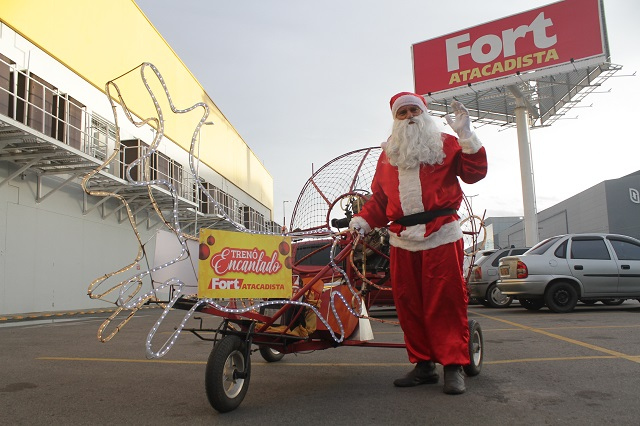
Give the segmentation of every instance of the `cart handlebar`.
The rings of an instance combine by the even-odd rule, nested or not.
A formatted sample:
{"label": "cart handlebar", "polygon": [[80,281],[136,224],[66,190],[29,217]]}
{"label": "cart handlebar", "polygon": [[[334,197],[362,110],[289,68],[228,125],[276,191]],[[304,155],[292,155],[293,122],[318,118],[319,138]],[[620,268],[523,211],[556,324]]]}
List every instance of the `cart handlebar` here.
{"label": "cart handlebar", "polygon": [[338,228],[348,228],[350,220],[350,218],[346,217],[344,218],[338,219],[336,218],[332,219],[331,224],[333,227]]}

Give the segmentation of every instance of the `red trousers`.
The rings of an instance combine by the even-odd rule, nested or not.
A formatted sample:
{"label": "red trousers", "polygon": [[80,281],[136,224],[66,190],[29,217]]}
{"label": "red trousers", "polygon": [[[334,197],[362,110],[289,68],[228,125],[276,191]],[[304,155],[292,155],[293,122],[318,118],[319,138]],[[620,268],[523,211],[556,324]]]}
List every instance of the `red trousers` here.
{"label": "red trousers", "polygon": [[468,296],[462,272],[464,255],[462,238],[456,242],[447,244],[428,250],[413,252],[391,246],[390,259],[390,267],[393,292],[398,318],[403,332],[409,359],[413,363],[430,360],[443,365],[457,364],[462,365],[470,364],[468,347],[469,333],[467,314]]}

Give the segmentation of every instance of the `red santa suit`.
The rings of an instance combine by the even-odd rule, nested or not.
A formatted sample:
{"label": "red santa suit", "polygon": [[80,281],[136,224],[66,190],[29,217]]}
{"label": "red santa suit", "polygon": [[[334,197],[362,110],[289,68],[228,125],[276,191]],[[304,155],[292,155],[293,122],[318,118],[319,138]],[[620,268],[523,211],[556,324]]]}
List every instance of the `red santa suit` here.
{"label": "red santa suit", "polygon": [[362,228],[366,233],[375,227],[389,226],[391,253],[391,279],[397,314],[404,333],[409,360],[413,363],[430,360],[445,365],[464,365],[469,364],[467,308],[468,297],[463,276],[463,236],[456,213],[438,217],[425,224],[405,226],[392,222],[402,217],[419,212],[459,208],[463,197],[458,178],[467,183],[475,183],[483,178],[487,171],[486,152],[474,133],[468,140],[459,140],[453,136],[443,134],[443,149],[446,156],[441,164],[422,164],[412,169],[398,168],[390,164],[385,152],[381,153],[372,185],[372,197],[352,220],[351,226]]}

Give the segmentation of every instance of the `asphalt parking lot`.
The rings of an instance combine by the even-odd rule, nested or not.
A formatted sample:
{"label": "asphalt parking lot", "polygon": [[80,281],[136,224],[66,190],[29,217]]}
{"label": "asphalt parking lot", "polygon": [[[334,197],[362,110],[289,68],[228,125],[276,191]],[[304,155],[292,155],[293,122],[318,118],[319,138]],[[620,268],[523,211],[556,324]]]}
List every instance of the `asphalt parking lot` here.
{"label": "asphalt parking lot", "polygon": [[[499,425],[637,425],[640,418],[640,302],[628,301],[619,306],[580,306],[570,314],[555,314],[545,309],[533,313],[516,305],[503,310],[470,305],[468,315],[481,323],[484,339],[484,365],[480,375],[466,378],[467,392],[459,397],[442,394],[441,384],[399,389],[391,383],[410,369],[404,349],[343,347],[287,356],[278,363],[266,363],[257,352],[253,354],[249,393],[236,411],[219,415],[208,403],[204,388],[204,372],[211,344],[185,332],[164,358],[148,360],[145,356],[145,340],[150,329],[161,314],[161,309],[142,309],[110,342],[100,343],[96,337],[99,326],[109,314],[105,312],[26,318],[0,317],[0,425],[166,425],[178,423],[240,425],[256,424],[357,425],[436,425],[452,424]],[[373,322],[375,341],[402,342],[402,334],[392,310],[374,311],[375,316],[392,323]],[[152,342],[156,351],[165,342],[186,311],[172,311]],[[204,315],[204,326],[214,326],[220,318]],[[197,320],[191,319],[188,326],[195,326]]]}

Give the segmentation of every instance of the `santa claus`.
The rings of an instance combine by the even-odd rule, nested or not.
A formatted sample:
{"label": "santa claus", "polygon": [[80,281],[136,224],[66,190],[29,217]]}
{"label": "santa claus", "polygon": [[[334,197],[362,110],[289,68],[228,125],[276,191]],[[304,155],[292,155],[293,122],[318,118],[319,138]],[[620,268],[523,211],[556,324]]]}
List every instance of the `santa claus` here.
{"label": "santa claus", "polygon": [[390,270],[397,315],[404,334],[409,361],[417,365],[407,375],[394,381],[394,385],[404,387],[437,383],[439,378],[435,362],[444,366],[444,392],[448,394],[460,394],[466,391],[462,366],[469,363],[467,306],[468,298],[462,271],[464,259],[462,233],[456,212],[460,206],[463,195],[458,179],[470,184],[481,180],[487,173],[486,151],[471,128],[468,111],[461,103],[453,101],[451,105],[456,118],[446,117],[449,124],[459,137],[440,132],[435,121],[427,112],[427,103],[422,96],[407,92],[401,92],[392,97],[390,103],[393,119],[393,132],[383,147],[372,184],[372,196],[362,209],[350,222],[350,229],[366,234],[374,228],[388,226],[390,237]]}

